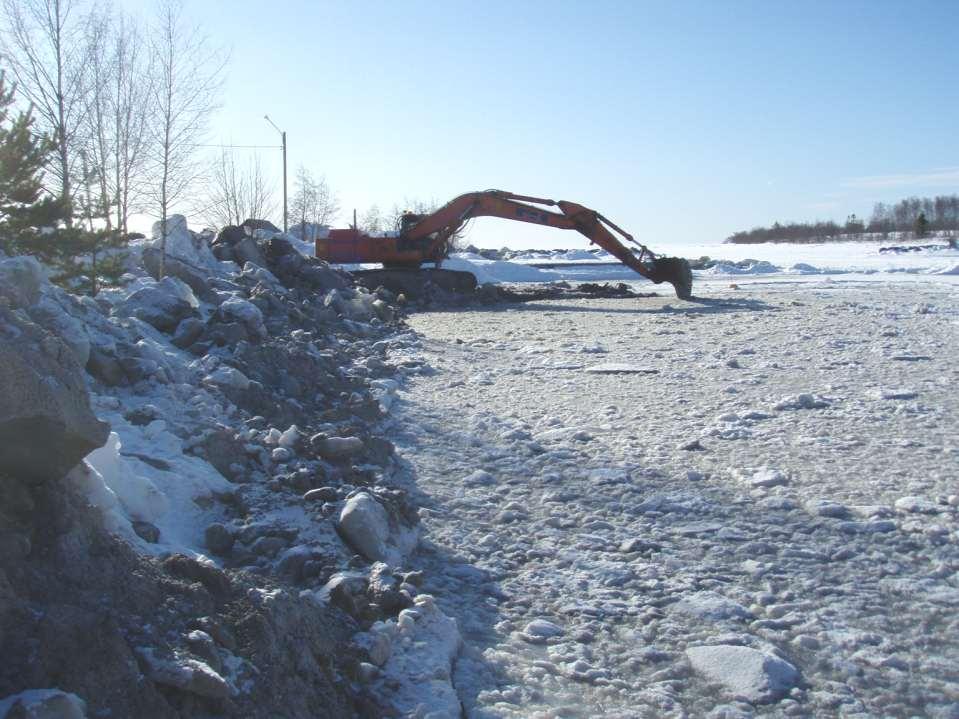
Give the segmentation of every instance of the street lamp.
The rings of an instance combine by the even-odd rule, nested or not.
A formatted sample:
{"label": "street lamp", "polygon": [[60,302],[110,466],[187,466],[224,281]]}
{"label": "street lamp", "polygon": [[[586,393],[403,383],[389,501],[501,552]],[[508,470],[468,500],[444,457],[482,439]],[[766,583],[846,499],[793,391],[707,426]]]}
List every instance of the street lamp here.
{"label": "street lamp", "polygon": [[283,230],[285,234],[288,229],[287,221],[288,213],[287,190],[287,149],[286,132],[281,130],[276,125],[269,117],[268,115],[264,115],[264,119],[277,130],[281,134],[282,140],[283,170]]}

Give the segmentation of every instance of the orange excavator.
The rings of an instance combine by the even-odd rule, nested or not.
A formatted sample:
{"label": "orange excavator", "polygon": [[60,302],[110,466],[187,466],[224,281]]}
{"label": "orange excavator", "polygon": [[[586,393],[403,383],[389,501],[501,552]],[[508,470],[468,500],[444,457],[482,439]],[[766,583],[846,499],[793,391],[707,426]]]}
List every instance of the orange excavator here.
{"label": "orange excavator", "polygon": [[[401,217],[399,232],[394,236],[377,237],[366,234],[355,228],[331,230],[327,237],[315,239],[316,257],[335,263],[382,263],[385,268],[419,268],[423,263],[432,262],[438,267],[449,254],[452,239],[468,220],[481,216],[490,216],[570,230],[576,230],[639,274],[658,284],[664,282],[672,284],[678,298],[686,300],[691,298],[692,274],[688,262],[682,258],[658,256],[598,212],[575,203],[520,195],[498,190],[488,190],[460,195],[431,214],[406,213]],[[639,248],[637,253],[626,246],[612,232]],[[550,211],[543,207],[558,207],[560,212]]]}

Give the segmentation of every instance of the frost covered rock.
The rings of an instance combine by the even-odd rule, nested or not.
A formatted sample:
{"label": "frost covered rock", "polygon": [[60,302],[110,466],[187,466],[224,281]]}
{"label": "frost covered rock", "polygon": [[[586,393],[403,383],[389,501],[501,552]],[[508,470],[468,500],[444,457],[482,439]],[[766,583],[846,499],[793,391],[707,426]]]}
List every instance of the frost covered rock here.
{"label": "frost covered rock", "polygon": [[[29,308],[28,313],[33,320],[42,327],[55,334],[64,342],[74,355],[80,365],[85,366],[89,359],[91,351],[90,339],[82,323],[74,317],[59,303],[50,295],[43,295],[35,305]],[[60,294],[68,300],[73,299],[64,293]]]}
{"label": "frost covered rock", "polygon": [[56,689],[32,689],[0,699],[0,717],[15,717],[19,719],[85,719],[87,715],[85,702],[77,695]]}
{"label": "frost covered rock", "polygon": [[401,521],[369,493],[361,492],[348,499],[340,514],[337,528],[341,535],[353,548],[370,561],[381,561],[393,566],[402,566],[405,558],[415,547],[419,539],[418,528]]}
{"label": "frost covered rock", "polygon": [[361,439],[354,437],[320,437],[311,438],[311,442],[316,450],[323,458],[333,460],[339,460],[348,458],[361,453],[364,449],[364,445]]}
{"label": "frost covered rock", "polygon": [[86,455],[106,442],[110,426],[98,420],[91,411],[83,371],[74,356],[61,341],[9,310],[0,307],[0,398],[0,467],[16,476],[38,481],[62,477]]}
{"label": "frost covered rock", "polygon": [[851,513],[848,507],[844,505],[830,500],[822,499],[813,499],[807,501],[804,506],[808,513],[814,516],[819,516],[840,519],[845,519],[849,517]]}
{"label": "frost covered rock", "polygon": [[173,332],[181,321],[192,314],[194,310],[190,302],[186,299],[178,284],[182,285],[179,280],[169,277],[153,285],[142,287],[123,300],[116,308],[117,315],[136,317],[163,332]]}
{"label": "frost covered rock", "polygon": [[[196,267],[216,267],[218,263],[205,239],[189,230],[184,215],[172,215],[167,218],[166,225],[166,239],[165,248],[167,259],[171,257],[184,261]],[[158,221],[153,224],[152,231],[152,238],[148,246],[161,250],[162,234],[162,223]]]}
{"label": "frost covered rock", "polygon": [[[186,284],[198,297],[207,300],[212,298],[211,288],[207,279],[210,270],[195,266],[188,261],[168,254],[164,266],[164,271],[167,276],[175,277]],[[142,258],[144,267],[150,275],[156,279],[160,279],[160,250],[154,246],[143,249]]]}
{"label": "frost covered rock", "polygon": [[0,261],[0,296],[5,297],[10,300],[15,307],[28,307],[38,302],[42,287],[47,281],[41,264],[32,256],[19,256]]}
{"label": "frost covered rock", "polygon": [[784,397],[780,402],[776,403],[773,407],[777,411],[811,409],[820,409],[830,407],[830,402],[821,396],[807,393],[797,395]]}
{"label": "frost covered rock", "polygon": [[234,321],[242,324],[251,337],[262,340],[268,335],[264,323],[263,314],[257,306],[246,300],[238,298],[231,298],[220,305],[219,314],[227,321]]}
{"label": "frost covered rock", "polygon": [[764,467],[750,474],[740,473],[741,478],[753,488],[768,488],[785,485],[789,483],[789,479],[787,475],[780,470]]}
{"label": "frost covered rock", "polygon": [[785,696],[799,681],[800,673],[792,664],[772,654],[748,647],[732,645],[690,647],[685,651],[694,671],[710,682],[722,685],[730,694],[756,704],[774,702]]}
{"label": "frost covered rock", "polygon": [[347,501],[340,514],[338,529],[349,544],[362,555],[372,561],[385,561],[387,557],[387,548],[386,544],[390,534],[389,518],[385,508],[370,495],[366,493],[359,493]]}
{"label": "frost covered rock", "polygon": [[673,611],[711,621],[740,620],[752,618],[752,614],[742,605],[719,594],[711,591],[700,591],[687,596],[673,606]]}
{"label": "frost covered rock", "polygon": [[215,699],[226,699],[236,692],[225,679],[207,664],[198,660],[184,657],[166,658],[158,657],[152,648],[140,647],[135,651],[145,666],[145,673],[152,681],[203,697]]}
{"label": "frost covered rock", "polygon": [[528,623],[520,634],[521,638],[529,643],[538,644],[544,644],[550,639],[564,634],[563,628],[556,624],[547,620],[541,619],[537,619]]}
{"label": "frost covered rock", "polygon": [[250,385],[250,381],[241,371],[225,365],[218,368],[204,378],[203,382],[222,387],[226,387],[241,390],[246,390]]}
{"label": "frost covered rock", "polygon": [[894,502],[894,507],[899,511],[905,513],[932,514],[937,514],[941,512],[943,508],[933,501],[923,497],[917,496],[907,496],[899,499]]}
{"label": "frost covered rock", "polygon": [[462,707],[452,683],[453,662],[459,653],[462,640],[456,621],[443,613],[429,595],[421,595],[415,598],[415,607],[401,611],[396,621],[390,621],[376,628],[379,635],[390,638],[391,652],[373,686],[374,694],[382,698],[390,707],[383,715],[435,717],[458,717],[462,715]]}

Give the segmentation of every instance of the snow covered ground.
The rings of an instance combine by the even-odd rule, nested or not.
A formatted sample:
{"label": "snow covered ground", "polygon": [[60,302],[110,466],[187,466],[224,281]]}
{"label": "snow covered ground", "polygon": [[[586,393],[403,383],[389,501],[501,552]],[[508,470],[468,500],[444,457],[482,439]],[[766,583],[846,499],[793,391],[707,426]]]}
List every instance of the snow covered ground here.
{"label": "snow covered ground", "polygon": [[877,276],[772,276],[701,281],[691,303],[668,296],[626,300],[566,300],[490,309],[414,314],[409,323],[422,337],[402,350],[428,362],[435,371],[408,379],[393,405],[396,447],[406,462],[407,481],[423,507],[424,543],[413,561],[442,610],[457,619],[464,641],[452,680],[469,717],[858,716],[958,716],[959,584],[959,463],[956,349],[959,345],[959,289],[951,276],[884,274]]}

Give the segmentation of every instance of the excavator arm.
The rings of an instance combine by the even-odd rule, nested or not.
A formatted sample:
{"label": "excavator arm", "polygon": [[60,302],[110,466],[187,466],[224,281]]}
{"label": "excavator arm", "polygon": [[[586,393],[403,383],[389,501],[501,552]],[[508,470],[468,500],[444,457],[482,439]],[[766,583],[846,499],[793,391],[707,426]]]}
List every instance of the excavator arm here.
{"label": "excavator arm", "polygon": [[[451,240],[467,221],[475,217],[488,216],[577,231],[639,274],[657,283],[667,282],[673,285],[677,296],[682,299],[691,298],[692,274],[686,259],[658,256],[599,213],[576,203],[520,195],[498,190],[489,190],[460,195],[439,209],[427,215],[403,215],[398,237],[371,237],[354,228],[330,231],[329,236],[316,240],[316,255],[328,261],[352,263],[379,262],[388,267],[418,267],[425,262],[440,263],[448,256]],[[638,255],[626,247],[617,235],[640,248]],[[558,212],[547,208],[558,207]]]}
{"label": "excavator arm", "polygon": [[[678,297],[688,300],[691,296],[692,278],[688,262],[680,258],[659,257],[623,230],[596,211],[572,202],[518,195],[498,190],[463,194],[431,214],[424,217],[401,232],[401,239],[418,246],[435,262],[446,256],[451,239],[469,219],[481,216],[490,216],[570,230],[576,230],[624,264],[655,283],[668,282],[673,285]],[[616,236],[614,232],[640,249],[638,256],[625,245]],[[560,212],[551,211],[535,205],[559,208]]]}

